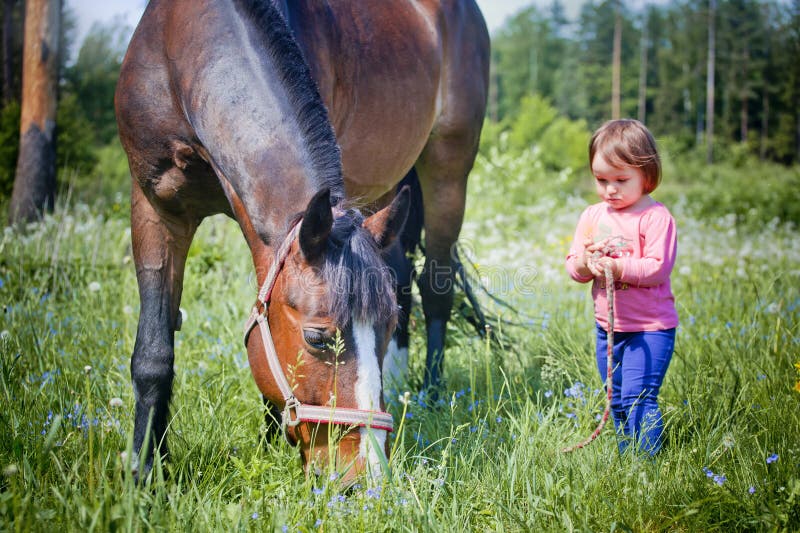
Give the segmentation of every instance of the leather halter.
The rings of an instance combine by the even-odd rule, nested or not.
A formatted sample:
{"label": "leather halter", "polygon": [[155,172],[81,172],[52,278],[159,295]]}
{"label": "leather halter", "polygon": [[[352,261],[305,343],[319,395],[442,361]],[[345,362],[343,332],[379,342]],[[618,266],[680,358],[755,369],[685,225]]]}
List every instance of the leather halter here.
{"label": "leather halter", "polygon": [[393,419],[391,414],[386,412],[329,406],[311,406],[302,404],[295,396],[280,363],[268,323],[268,306],[276,280],[289,254],[290,248],[298,233],[300,225],[299,220],[291,229],[282,243],[259,291],[257,303],[253,308],[244,328],[244,342],[246,348],[249,335],[255,327],[259,327],[268,365],[285,402],[282,414],[282,428],[288,442],[287,427],[295,427],[301,422],[308,422],[316,424],[331,424],[366,427],[393,432]]}

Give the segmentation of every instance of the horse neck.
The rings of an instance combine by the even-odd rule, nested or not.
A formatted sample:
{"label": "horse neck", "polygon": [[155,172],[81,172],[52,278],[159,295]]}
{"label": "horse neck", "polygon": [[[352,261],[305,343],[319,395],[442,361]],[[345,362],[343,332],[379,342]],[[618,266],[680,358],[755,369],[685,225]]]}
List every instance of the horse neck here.
{"label": "horse neck", "polygon": [[340,154],[324,107],[298,47],[281,17],[269,1],[235,0],[224,2],[187,0],[174,3],[175,21],[195,21],[196,26],[172,24],[176,31],[167,41],[166,52],[172,61],[172,73],[180,101],[200,147],[220,178],[256,260],[263,247],[277,247],[296,215],[303,211],[311,197],[323,187],[331,187],[334,197],[343,197]]}

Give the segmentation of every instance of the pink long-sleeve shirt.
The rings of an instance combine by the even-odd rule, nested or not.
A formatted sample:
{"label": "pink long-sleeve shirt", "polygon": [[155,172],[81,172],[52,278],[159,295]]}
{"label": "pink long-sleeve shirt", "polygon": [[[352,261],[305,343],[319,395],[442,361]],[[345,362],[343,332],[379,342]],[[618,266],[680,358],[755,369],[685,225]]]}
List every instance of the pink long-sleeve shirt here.
{"label": "pink long-sleeve shirt", "polygon": [[678,318],[670,283],[670,275],[676,258],[677,238],[675,221],[666,207],[657,202],[642,208],[613,209],[603,202],[587,207],[580,217],[566,262],[566,269],[573,279],[582,283],[593,281],[592,292],[597,322],[608,332],[608,309],[604,279],[580,276],[576,268],[576,260],[584,249],[583,243],[587,238],[595,242],[611,237],[610,243],[613,248],[612,257],[618,258],[621,268],[621,275],[615,286],[615,297],[614,330],[623,332],[642,331],[654,331],[673,328],[678,325]]}

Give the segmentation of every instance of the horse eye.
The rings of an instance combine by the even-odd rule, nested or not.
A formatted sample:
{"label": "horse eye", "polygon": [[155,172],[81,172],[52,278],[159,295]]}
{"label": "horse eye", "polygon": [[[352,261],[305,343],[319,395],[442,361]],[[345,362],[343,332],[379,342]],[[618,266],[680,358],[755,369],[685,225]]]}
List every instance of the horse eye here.
{"label": "horse eye", "polygon": [[328,349],[328,346],[331,340],[324,331],[313,329],[304,329],[303,333],[305,342],[311,347],[317,350],[323,351]]}

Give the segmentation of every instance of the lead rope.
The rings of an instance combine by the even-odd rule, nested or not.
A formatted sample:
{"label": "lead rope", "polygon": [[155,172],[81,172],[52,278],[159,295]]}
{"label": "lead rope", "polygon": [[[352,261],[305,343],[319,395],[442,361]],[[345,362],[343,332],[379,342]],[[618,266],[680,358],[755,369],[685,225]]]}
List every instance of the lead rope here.
{"label": "lead rope", "polygon": [[596,439],[602,430],[609,416],[612,397],[613,350],[614,342],[614,280],[612,268],[607,265],[604,269],[608,307],[607,358],[606,393],[606,400],[604,412],[601,420],[594,432],[585,440],[577,444],[561,449],[562,453],[568,453],[584,447]]}

